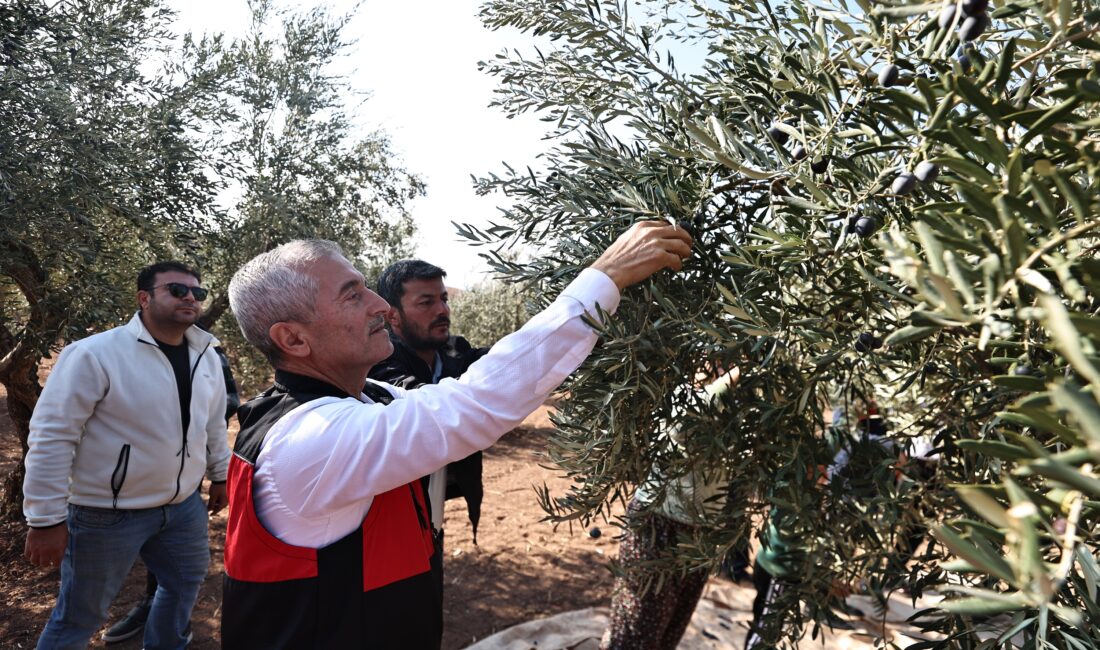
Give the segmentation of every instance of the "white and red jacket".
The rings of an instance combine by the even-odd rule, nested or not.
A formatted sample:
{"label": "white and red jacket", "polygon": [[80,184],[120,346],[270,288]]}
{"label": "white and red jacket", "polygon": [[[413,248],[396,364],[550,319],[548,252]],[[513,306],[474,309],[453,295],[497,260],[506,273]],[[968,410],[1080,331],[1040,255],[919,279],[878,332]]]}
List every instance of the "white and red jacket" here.
{"label": "white and red jacket", "polygon": [[598,337],[584,317],[596,318],[597,306],[610,313],[617,307],[620,292],[605,274],[591,269],[582,272],[551,306],[498,344],[461,377],[410,391],[369,381],[363,395],[350,396],[323,381],[278,371],[274,387],[240,409],[241,425],[229,478],[230,513],[226,544],[222,639],[226,648],[438,648],[440,640],[442,611],[432,559],[433,543],[418,478],[487,446],[520,423],[585,359]]}

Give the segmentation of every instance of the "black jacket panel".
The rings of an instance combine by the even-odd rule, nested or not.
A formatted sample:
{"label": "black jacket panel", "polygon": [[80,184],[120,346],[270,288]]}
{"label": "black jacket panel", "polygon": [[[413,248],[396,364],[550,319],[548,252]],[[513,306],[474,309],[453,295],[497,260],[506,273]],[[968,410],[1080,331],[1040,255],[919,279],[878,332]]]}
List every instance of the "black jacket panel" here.
{"label": "black jacket panel", "polygon": [[[256,516],[252,495],[253,468],[268,430],[294,407],[325,396],[346,397],[339,389],[322,381],[277,371],[275,386],[240,408],[242,428],[236,443],[229,476],[230,518],[227,530],[222,619],[223,648],[276,649],[349,648],[439,650],[442,634],[442,608],[441,563],[435,550],[425,496],[417,481],[376,496],[361,526],[336,542],[317,550],[283,543],[265,530]],[[393,398],[384,388],[369,383],[364,392],[376,402],[387,403]]]}
{"label": "black jacket panel", "polygon": [[[407,389],[414,389],[433,382],[433,369],[426,363],[401,339],[391,333],[390,337],[395,351],[387,359],[373,367],[369,374],[370,378]],[[447,465],[446,499],[464,497],[472,527],[475,545],[483,495],[482,470],[482,452],[478,451],[463,459]],[[489,348],[473,348],[465,338],[452,336],[444,347],[439,350],[442,367],[441,378],[458,378],[476,361],[488,352]]]}

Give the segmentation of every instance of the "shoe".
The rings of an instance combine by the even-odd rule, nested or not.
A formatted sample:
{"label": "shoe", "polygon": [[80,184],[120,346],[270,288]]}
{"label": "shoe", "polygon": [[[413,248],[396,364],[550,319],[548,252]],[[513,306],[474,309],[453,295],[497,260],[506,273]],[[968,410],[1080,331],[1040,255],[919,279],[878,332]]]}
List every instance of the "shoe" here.
{"label": "shoe", "polygon": [[144,597],[123,618],[105,631],[102,636],[102,640],[107,643],[116,643],[133,637],[142,632],[151,609],[152,599],[148,597]]}
{"label": "shoe", "polygon": [[193,635],[192,631],[191,622],[189,621],[182,635],[185,637],[185,648],[192,641]]}

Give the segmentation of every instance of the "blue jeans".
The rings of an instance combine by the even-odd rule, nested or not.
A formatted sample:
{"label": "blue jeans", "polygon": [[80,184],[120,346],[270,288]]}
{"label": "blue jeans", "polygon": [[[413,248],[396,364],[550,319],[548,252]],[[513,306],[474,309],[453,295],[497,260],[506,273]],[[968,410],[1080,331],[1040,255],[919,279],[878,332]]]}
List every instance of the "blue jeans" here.
{"label": "blue jeans", "polygon": [[119,510],[70,505],[67,521],[69,536],[61,567],[61,582],[58,600],[37,645],[38,650],[85,648],[91,637],[107,619],[108,609],[139,554],[159,584],[144,632],[144,648],[151,650],[184,648],[187,642],[183,634],[209,565],[208,520],[206,507],[197,490],[182,503],[149,509]]}

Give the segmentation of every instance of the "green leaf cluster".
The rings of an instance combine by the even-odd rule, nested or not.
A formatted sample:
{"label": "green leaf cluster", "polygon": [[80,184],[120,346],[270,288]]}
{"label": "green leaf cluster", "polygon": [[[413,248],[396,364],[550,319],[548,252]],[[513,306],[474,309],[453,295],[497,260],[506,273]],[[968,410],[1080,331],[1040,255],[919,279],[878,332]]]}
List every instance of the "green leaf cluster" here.
{"label": "green leaf cluster", "polygon": [[[785,645],[796,646],[806,625],[822,621],[831,587],[844,582],[881,596],[896,588],[949,594],[944,606],[918,620],[943,648],[982,645],[974,616],[1000,614],[1007,640],[1074,648],[1100,645],[1100,634],[1088,624],[1095,609],[1096,444],[1088,432],[1097,401],[1095,232],[1100,220],[1100,42],[1086,2],[994,3],[988,10],[993,25],[975,40],[959,42],[960,7],[866,2],[632,2],[492,0],[482,10],[487,26],[516,28],[549,39],[553,48],[499,54],[482,67],[501,81],[498,104],[510,112],[534,111],[546,119],[554,146],[544,157],[545,175],[509,167],[478,180],[482,192],[499,192],[515,201],[499,224],[465,234],[480,244],[524,243],[540,253],[509,275],[537,286],[545,302],[620,232],[638,219],[667,218],[693,230],[694,256],[679,274],[662,274],[629,291],[593,356],[571,380],[548,455],[574,482],[565,494],[540,493],[549,517],[560,522],[597,517],[654,472],[671,482],[696,473],[729,481],[718,513],[675,549],[666,570],[708,566],[768,520],[783,522],[782,537],[800,547],[797,581],[773,617]],[[863,488],[819,479],[838,447],[850,446],[851,427],[825,425],[830,411],[844,410],[850,421],[871,402],[886,410],[899,456],[867,468]],[[720,368],[739,367],[742,376],[720,411],[693,397],[694,385]],[[706,52],[698,69],[679,71],[673,52]],[[936,533],[915,555],[911,542],[931,527]],[[935,448],[928,461],[908,458],[918,446]],[[887,65],[898,66],[894,84],[878,81]],[[667,444],[670,422],[681,431],[683,444]]]}
{"label": "green leaf cluster", "polygon": [[[125,322],[136,311],[134,279],[139,268],[158,260],[179,259],[198,268],[212,293],[202,320],[212,326],[228,309],[226,287],[233,272],[247,259],[293,238],[316,237],[337,240],[368,275],[408,253],[413,226],[406,204],[425,190],[422,181],[395,160],[385,133],[361,133],[356,120],[355,90],[332,67],[350,45],[342,35],[348,17],[333,17],[320,10],[285,12],[266,1],[252,2],[253,24],[248,37],[232,43],[218,36],[178,38],[171,30],[174,16],[162,0],[15,0],[0,4],[0,381],[7,389],[9,409],[24,450],[30,416],[40,391],[38,370],[41,360],[68,342]],[[214,332],[222,338],[246,395],[269,377],[269,364],[251,351],[230,319]],[[21,492],[21,466],[7,480],[3,511],[18,517]]]}

